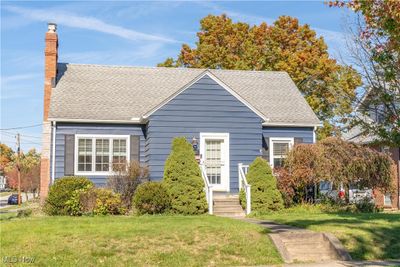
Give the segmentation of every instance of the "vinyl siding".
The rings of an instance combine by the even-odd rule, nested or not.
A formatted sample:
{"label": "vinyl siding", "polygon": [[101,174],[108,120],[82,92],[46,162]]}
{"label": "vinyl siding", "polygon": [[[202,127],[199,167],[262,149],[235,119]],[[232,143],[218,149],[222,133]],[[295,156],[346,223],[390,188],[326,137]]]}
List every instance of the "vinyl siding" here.
{"label": "vinyl siding", "polygon": [[150,176],[152,180],[162,180],[165,161],[170,152],[171,141],[174,137],[181,136],[185,136],[190,143],[194,136],[200,142],[200,133],[212,132],[217,133],[230,133],[230,188],[231,192],[238,192],[238,174],[237,169],[238,163],[248,164],[261,154],[260,150],[262,142],[262,119],[226,90],[209,77],[205,76],[173,99],[150,116],[147,128],[147,138],[145,148],[145,153],[147,153],[146,161],[150,168]]}
{"label": "vinyl siding", "polygon": [[[66,134],[96,134],[119,135],[140,135],[140,162],[150,167],[150,180],[162,180],[165,161],[170,152],[171,142],[174,137],[185,136],[190,143],[194,136],[200,143],[200,132],[230,133],[230,192],[238,192],[238,176],[237,169],[238,163],[250,164],[256,157],[261,155],[263,138],[274,137],[285,137],[302,138],[303,143],[313,143],[313,127],[262,127],[262,119],[222,87],[209,77],[205,76],[173,99],[150,116],[148,123],[144,125],[109,124],[87,123],[58,123],[56,134],[55,172],[55,178],[64,177],[65,147],[64,140]],[[107,176],[91,176],[90,178],[96,185],[101,186],[105,185]]]}
{"label": "vinyl siding", "polygon": [[[55,163],[55,177],[56,179],[64,176],[64,166],[65,158],[64,154],[65,148],[65,134],[90,134],[97,135],[95,134],[118,135],[135,135],[140,136],[140,160],[143,164],[145,161],[145,153],[144,151],[145,145],[144,126],[140,125],[130,125],[108,124],[90,124],[62,123],[58,123],[57,126],[55,144],[56,142]],[[97,186],[104,186],[106,183],[107,176],[99,176],[88,176]]]}
{"label": "vinyl siding", "polygon": [[301,138],[303,139],[303,143],[313,143],[313,128],[311,127],[263,127],[262,132],[264,137],[275,137],[292,138],[290,137],[297,138]]}

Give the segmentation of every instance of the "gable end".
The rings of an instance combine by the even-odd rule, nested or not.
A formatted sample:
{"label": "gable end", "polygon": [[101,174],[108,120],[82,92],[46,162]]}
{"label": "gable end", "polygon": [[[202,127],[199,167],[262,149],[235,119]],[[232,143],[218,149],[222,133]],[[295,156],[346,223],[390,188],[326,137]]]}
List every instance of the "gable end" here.
{"label": "gable end", "polygon": [[144,115],[142,117],[143,120],[147,120],[150,116],[167,104],[176,97],[196,83],[203,78],[210,78],[224,89],[226,90],[232,95],[239,101],[246,106],[264,121],[268,121],[268,118],[261,112],[254,107],[244,99],[237,93],[214,75],[208,71],[206,70],[201,74],[189,83],[155,107]]}

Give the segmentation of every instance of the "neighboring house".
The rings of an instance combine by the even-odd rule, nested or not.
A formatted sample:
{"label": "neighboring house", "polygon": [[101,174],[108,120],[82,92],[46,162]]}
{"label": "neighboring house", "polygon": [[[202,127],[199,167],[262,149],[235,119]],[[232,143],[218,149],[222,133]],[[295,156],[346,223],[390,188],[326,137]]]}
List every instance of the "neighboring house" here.
{"label": "neighboring house", "polygon": [[276,167],[281,165],[288,149],[296,143],[315,143],[315,130],[320,122],[286,72],[213,70],[209,69],[156,68],[88,65],[57,63],[58,41],[55,24],[49,24],[49,30],[46,34],[45,66],[44,125],[41,177],[41,195],[45,196],[51,183],[56,179],[66,175],[80,175],[89,177],[95,184],[101,186],[106,183],[107,176],[111,175],[110,163],[137,160],[149,167],[150,180],[162,180],[165,161],[169,154],[171,142],[174,137],[185,136],[189,142],[198,143],[199,155],[205,167],[209,179],[216,191],[237,193],[239,189],[239,163],[250,164],[258,155],[268,159],[271,165]]}
{"label": "neighboring house", "polygon": [[[383,207],[389,209],[400,209],[400,147],[391,147],[381,143],[378,137],[370,134],[365,133],[360,126],[355,126],[347,132],[343,134],[343,138],[348,141],[369,146],[373,149],[378,151],[388,153],[394,161],[393,169],[396,174],[393,184],[394,191],[391,193],[384,193],[378,190],[373,191],[375,202],[378,206]],[[368,99],[367,94],[363,99],[361,103],[355,111],[364,114],[365,112],[369,114],[368,118],[364,116],[363,120],[364,120],[370,123],[380,120],[383,113],[379,111],[382,110],[382,107],[370,107],[367,103]]]}
{"label": "neighboring house", "polygon": [[1,175],[0,176],[0,189],[5,189],[7,184],[6,177]]}

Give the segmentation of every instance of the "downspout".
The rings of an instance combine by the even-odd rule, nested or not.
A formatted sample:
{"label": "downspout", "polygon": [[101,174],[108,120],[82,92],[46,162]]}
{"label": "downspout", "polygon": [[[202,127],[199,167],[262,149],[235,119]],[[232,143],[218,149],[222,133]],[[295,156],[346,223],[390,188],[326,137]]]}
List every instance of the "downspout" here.
{"label": "downspout", "polygon": [[56,128],[56,121],[53,121],[52,124],[52,169],[51,180],[51,184],[55,183],[54,182],[55,176],[55,146]]}
{"label": "downspout", "polygon": [[316,132],[317,128],[318,127],[314,126],[313,133],[313,142],[315,145],[316,141]]}

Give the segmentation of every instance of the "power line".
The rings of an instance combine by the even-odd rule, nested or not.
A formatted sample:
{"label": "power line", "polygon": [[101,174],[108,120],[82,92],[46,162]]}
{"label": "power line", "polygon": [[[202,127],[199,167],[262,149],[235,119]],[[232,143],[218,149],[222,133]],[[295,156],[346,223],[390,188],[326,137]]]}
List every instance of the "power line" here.
{"label": "power line", "polygon": [[[24,140],[18,142],[20,143],[27,144],[31,144],[42,145],[39,140],[35,139],[32,140],[32,138],[41,138],[39,137],[24,135],[22,135],[18,133],[15,134],[8,132],[3,131],[1,134],[4,135],[1,139],[8,138],[12,139],[17,138],[25,137]],[[13,141],[7,140],[4,141],[8,142],[12,142]]]}
{"label": "power line", "polygon": [[[0,130],[1,131],[2,131],[2,134],[13,136],[17,135],[19,133],[6,131],[5,130]],[[41,139],[43,137],[37,136],[24,134],[20,134],[21,136],[31,138]]]}
{"label": "power line", "polygon": [[41,126],[44,124],[34,124],[36,125],[23,126],[10,128],[6,128],[0,129],[1,130],[13,130],[18,129],[31,128]]}

